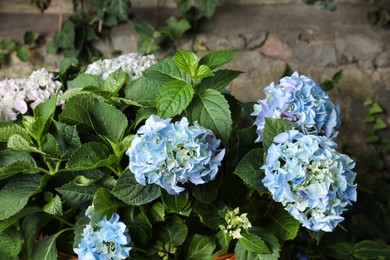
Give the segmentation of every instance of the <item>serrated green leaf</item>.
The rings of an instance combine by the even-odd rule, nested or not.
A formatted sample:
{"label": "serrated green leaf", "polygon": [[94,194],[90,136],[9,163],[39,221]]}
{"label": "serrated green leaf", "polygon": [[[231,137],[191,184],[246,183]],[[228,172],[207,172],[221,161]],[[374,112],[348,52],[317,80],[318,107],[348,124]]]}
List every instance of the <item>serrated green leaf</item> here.
{"label": "serrated green leaf", "polygon": [[177,20],[177,18],[173,16],[171,16],[166,20],[164,25],[161,29],[160,32],[161,34],[168,37],[173,40],[181,37],[185,32],[191,28],[191,26],[189,22],[185,19],[184,19]]}
{"label": "serrated green leaf", "polygon": [[226,248],[230,245],[229,244],[232,239],[230,235],[227,233],[223,231],[225,230],[220,230],[216,235],[216,237],[217,241],[221,248]]}
{"label": "serrated green leaf", "polygon": [[[173,80],[181,80],[190,83],[190,79],[188,74],[187,74],[181,70],[175,65],[174,58],[167,58],[165,59],[160,61],[144,70],[143,72],[143,76],[155,81],[152,86],[160,86]],[[145,92],[147,91],[143,90],[143,94],[147,93]],[[156,85],[159,83],[161,85]]]}
{"label": "serrated green leaf", "polygon": [[86,88],[93,87],[97,89],[101,89],[104,90],[105,84],[105,83],[99,76],[90,74],[82,73],[72,80],[68,80],[67,85],[68,89],[82,89]]}
{"label": "serrated green leaf", "polygon": [[194,197],[197,201],[208,204],[213,204],[219,193],[220,188],[222,183],[222,179],[223,178],[218,175],[217,175],[216,179],[207,183],[207,185],[197,185],[191,186],[191,192]]}
{"label": "serrated green leaf", "polygon": [[150,212],[154,221],[155,222],[159,222],[164,221],[165,217],[165,205],[160,202],[155,202],[152,207]]}
{"label": "serrated green leaf", "polygon": [[78,66],[78,62],[77,58],[73,57],[66,57],[61,60],[60,63],[59,73],[63,75],[64,74],[73,67],[74,68]]}
{"label": "serrated green leaf", "polygon": [[58,153],[58,144],[56,140],[52,134],[48,133],[44,136],[42,143],[42,151],[47,154],[48,154],[49,157],[56,158]]}
{"label": "serrated green leaf", "polygon": [[136,116],[135,122],[135,126],[133,127],[136,127],[144,120],[148,118],[152,115],[157,114],[157,110],[155,108],[147,107],[143,107],[139,109],[138,110]]}
{"label": "serrated green leaf", "polygon": [[213,238],[197,234],[194,234],[189,241],[184,253],[185,257],[182,259],[191,260],[210,260],[211,257],[214,250],[216,246],[215,242]]}
{"label": "serrated green leaf", "polygon": [[110,92],[117,93],[121,88],[127,81],[128,77],[127,73],[125,72],[120,68],[119,69],[110,74],[106,80],[104,82],[103,89]]}
{"label": "serrated green leaf", "polygon": [[62,203],[61,198],[57,195],[49,201],[43,208],[43,211],[49,214],[53,215],[62,216],[63,213],[62,208]]}
{"label": "serrated green leaf", "polygon": [[201,92],[207,89],[214,89],[221,92],[222,91],[236,78],[243,72],[239,71],[230,70],[224,69],[226,70],[219,70],[215,72],[214,71],[214,76],[202,79],[201,84],[200,82],[199,88],[200,92]]}
{"label": "serrated green leaf", "polygon": [[56,31],[55,36],[54,34],[53,41],[54,43],[57,47],[66,49],[70,49],[74,48],[75,44],[75,39],[76,35],[75,30],[75,25],[72,21],[68,20],[65,20],[62,25],[62,27],[61,31]]}
{"label": "serrated green leaf", "polygon": [[214,74],[211,70],[207,65],[200,65],[196,73],[196,77],[195,75],[194,80],[197,82],[201,79],[209,77],[214,76]]}
{"label": "serrated green leaf", "polygon": [[192,86],[188,83],[178,80],[169,82],[159,89],[156,96],[156,103],[157,113],[159,117],[164,118],[171,118],[175,116],[180,114],[183,110],[187,108],[190,103],[195,92]]}
{"label": "serrated green leaf", "polygon": [[76,150],[74,152],[68,161],[65,167],[65,170],[72,171],[86,170],[93,169],[111,164],[115,159],[112,154],[109,148],[105,144],[97,142],[91,142],[82,145]]}
{"label": "serrated green leaf", "polygon": [[358,259],[389,259],[390,257],[390,245],[368,240],[364,240],[354,245],[354,252],[353,256]]}
{"label": "serrated green leaf", "polygon": [[161,88],[162,84],[162,83],[156,81],[145,77],[141,77],[137,79],[136,79],[126,86],[124,93],[125,93],[125,98],[136,102],[142,105],[147,106],[155,106],[155,101],[157,92]]}
{"label": "serrated green leaf", "polygon": [[161,193],[159,185],[150,185],[143,186],[137,183],[135,179],[134,174],[127,170],[120,176],[117,183],[112,192],[114,196],[121,200],[127,204],[137,206],[146,204],[154,200],[159,197]]}
{"label": "serrated green leaf", "polygon": [[6,178],[18,173],[29,172],[33,172],[36,166],[36,163],[33,157],[27,153],[22,151],[12,150],[4,150],[0,152],[0,179]]}
{"label": "serrated green leaf", "polygon": [[281,207],[278,207],[275,211],[273,215],[271,217],[271,221],[267,229],[277,236],[280,241],[281,242],[293,239],[296,237],[300,226],[300,222],[293,217],[285,210]]}
{"label": "serrated green leaf", "polygon": [[293,122],[288,120],[283,119],[265,118],[265,126],[263,130],[262,137],[263,144],[264,150],[266,150],[267,151],[269,147],[273,142],[274,137],[279,134],[288,130],[290,130],[294,128],[297,129],[297,125]]}
{"label": "serrated green leaf", "polygon": [[119,110],[113,106],[95,99],[94,107],[90,111],[90,117],[93,128],[95,132],[106,137],[113,138],[117,140],[121,140],[128,125],[127,117]]}
{"label": "serrated green leaf", "polygon": [[244,182],[247,186],[258,191],[261,194],[269,192],[263,185],[262,180],[265,176],[264,172],[260,168],[263,163],[263,157],[264,153],[262,148],[257,148],[248,152],[245,156],[239,163],[235,169],[234,174],[238,175]]}
{"label": "serrated green leaf", "polygon": [[109,220],[111,216],[111,215],[116,212],[117,208],[117,205],[115,200],[111,194],[110,194],[106,188],[102,187],[95,193],[92,203],[93,209],[93,210],[91,218],[91,222],[93,223],[97,223],[97,222],[102,220],[105,215]]}
{"label": "serrated green leaf", "polygon": [[222,94],[215,90],[211,89],[207,89],[202,93],[194,96],[194,98],[188,110],[188,116],[192,122],[197,121],[200,125],[213,131],[216,136],[221,139],[224,145],[227,146],[230,135],[232,128],[232,121],[231,117],[228,103]]}
{"label": "serrated green leaf", "polygon": [[68,159],[75,150],[81,146],[81,142],[77,131],[76,126],[71,126],[64,123],[55,121],[54,124],[55,129],[53,133],[55,139],[58,146],[58,150],[61,158],[65,158]]}
{"label": "serrated green leaf", "polygon": [[20,219],[35,213],[43,211],[42,210],[42,209],[38,207],[26,207],[14,215],[10,218],[4,220],[0,222],[0,232],[2,232],[6,229],[14,224],[20,220],[18,219]]}
{"label": "serrated green leaf", "polygon": [[9,137],[15,134],[17,134],[23,137],[25,140],[30,141],[31,139],[28,133],[24,128],[20,126],[15,123],[11,122],[0,122],[0,142],[8,142]]}
{"label": "serrated green leaf", "polygon": [[218,230],[219,229],[219,225],[224,225],[226,222],[224,218],[219,215],[219,208],[213,204],[206,204],[195,201],[192,207],[198,216],[201,222],[208,227],[214,230]]}
{"label": "serrated green leaf", "polygon": [[0,248],[0,255],[5,258],[9,257],[10,258],[14,258],[18,256],[22,249],[22,247],[23,243],[21,234],[17,231],[15,227],[12,227],[2,232],[0,232],[0,240],[2,245]]}
{"label": "serrated green leaf", "polygon": [[182,216],[185,211],[187,211],[190,205],[188,192],[183,192],[176,195],[173,195],[169,194],[165,191],[163,191],[161,195],[162,200],[168,213],[173,213],[182,214]]}
{"label": "serrated green leaf", "polygon": [[196,5],[203,14],[209,19],[214,15],[215,10],[219,3],[219,0],[194,0]]}
{"label": "serrated green leaf", "polygon": [[57,235],[53,235],[51,236],[47,236],[42,239],[38,241],[34,247],[32,254],[32,260],[57,260],[57,254],[56,243]]}
{"label": "serrated green leaf", "polygon": [[55,189],[62,195],[62,197],[70,206],[75,207],[79,207],[85,204],[91,204],[93,197],[95,193],[98,189],[99,188],[98,186],[94,184],[87,186],[80,186],[73,182],[71,182]]}
{"label": "serrated green leaf", "polygon": [[175,55],[174,58],[174,62],[177,67],[189,75],[193,78],[196,76],[196,72],[198,67],[199,59],[196,55],[195,53],[183,50],[178,50]]}
{"label": "serrated green leaf", "polygon": [[43,152],[38,149],[30,144],[30,142],[22,137],[22,136],[18,134],[13,134],[15,135],[10,136],[7,144],[7,148],[17,150],[28,152],[33,152],[43,154]]}
{"label": "serrated green leaf", "polygon": [[6,219],[14,215],[20,211],[26,206],[30,196],[34,194],[40,187],[41,183],[41,176],[33,174],[22,174],[8,180],[8,182],[4,185],[0,191],[0,198],[2,210],[0,212],[0,220]]}
{"label": "serrated green leaf", "polygon": [[108,10],[108,11],[110,15],[114,15],[118,21],[119,22],[128,20],[128,17],[130,2],[126,0],[113,0],[108,2],[110,3]]}
{"label": "serrated green leaf", "polygon": [[173,216],[169,217],[162,223],[157,227],[156,237],[159,241],[166,242],[170,242],[175,245],[178,246],[182,245],[186,239],[188,233],[188,229],[183,220],[177,216]]}
{"label": "serrated green leaf", "polygon": [[218,51],[210,53],[202,57],[199,62],[199,65],[206,65],[212,70],[221,66],[228,63],[233,60],[235,54],[235,50],[221,50],[223,51]]}
{"label": "serrated green leaf", "polygon": [[242,237],[240,239],[239,237],[239,242],[244,248],[250,252],[258,254],[271,254],[271,253],[270,249],[266,246],[265,242],[258,236],[254,234],[241,232]]}

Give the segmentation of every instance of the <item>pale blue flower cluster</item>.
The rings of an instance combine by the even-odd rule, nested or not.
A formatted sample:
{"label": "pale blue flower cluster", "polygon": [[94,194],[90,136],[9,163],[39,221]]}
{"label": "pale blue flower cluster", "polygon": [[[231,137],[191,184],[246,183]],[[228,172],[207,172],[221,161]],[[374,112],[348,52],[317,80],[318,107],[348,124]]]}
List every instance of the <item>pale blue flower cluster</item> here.
{"label": "pale blue flower cluster", "polygon": [[189,181],[194,184],[202,184],[214,180],[217,174],[218,169],[225,154],[225,149],[219,149],[220,144],[220,140],[216,138],[212,131],[202,127],[195,122],[191,127],[188,121],[184,116],[179,122],[171,123],[171,119],[164,120],[152,114],[146,121],[145,125],[140,127],[130,147],[126,153],[129,157],[130,162],[129,167],[134,174],[137,182],[144,186],[147,183],[160,185],[163,188],[170,194],[177,194],[183,191],[184,187],[178,186],[179,182],[183,184]]}
{"label": "pale blue flower cluster", "polygon": [[265,100],[259,100],[254,106],[254,111],[251,115],[256,116],[255,124],[257,128],[258,137],[255,142],[260,142],[262,139],[262,134],[265,124],[265,118],[272,118],[285,119],[296,122],[301,128],[304,133],[319,135],[324,135],[333,140],[338,134],[337,128],[341,123],[339,116],[339,107],[334,105],[327,94],[322,90],[319,84],[307,77],[294,72],[290,77],[283,77],[277,86],[273,83],[264,89],[266,96]]}
{"label": "pale blue flower cluster", "polygon": [[[82,238],[78,248],[74,248],[74,252],[78,255],[78,259],[83,260],[111,260],[128,259],[131,247],[127,247],[131,240],[130,237],[126,231],[126,226],[123,222],[119,222],[119,214],[114,213],[108,221],[106,215],[100,222],[96,223],[96,228],[89,224],[85,227],[82,234],[83,238]],[[90,217],[90,213],[86,215]]]}
{"label": "pale blue flower cluster", "polygon": [[324,136],[306,135],[296,130],[290,130],[276,136],[273,143],[269,148],[265,163],[262,167],[265,172],[265,177],[263,181],[264,186],[271,192],[274,200],[282,203],[285,208],[291,215],[302,223],[302,225],[311,230],[316,231],[322,230],[328,232],[332,231],[343,218],[340,215],[352,201],[356,201],[357,195],[356,188],[356,184],[353,183],[356,175],[352,170],[355,164],[349,157],[336,151],[336,144]]}

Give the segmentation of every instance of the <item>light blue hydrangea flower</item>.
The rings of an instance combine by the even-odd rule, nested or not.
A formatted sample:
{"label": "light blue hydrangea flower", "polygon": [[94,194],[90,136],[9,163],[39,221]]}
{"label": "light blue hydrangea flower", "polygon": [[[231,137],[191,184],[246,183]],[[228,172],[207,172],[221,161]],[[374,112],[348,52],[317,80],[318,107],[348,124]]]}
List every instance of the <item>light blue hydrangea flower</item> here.
{"label": "light blue hydrangea flower", "polygon": [[304,226],[309,229],[315,231],[323,230],[329,232],[333,230],[344,218],[340,216],[342,212],[346,210],[346,206],[357,199],[356,184],[353,183],[356,175],[352,170],[356,164],[349,157],[336,151],[336,143],[323,136],[309,135],[305,135],[297,130],[290,130],[276,136],[273,143],[269,148],[265,163],[262,167],[265,172],[265,177],[263,181],[264,186],[271,192],[274,200],[283,204],[286,210]]}
{"label": "light blue hydrangea flower", "polygon": [[260,142],[262,139],[262,134],[265,124],[265,118],[281,118],[296,122],[301,127],[303,132],[309,134],[324,135],[333,140],[338,134],[337,129],[341,123],[339,116],[339,107],[334,105],[327,94],[322,90],[319,84],[307,77],[294,72],[290,77],[283,77],[277,86],[273,83],[264,89],[266,96],[265,100],[259,100],[254,106],[254,112],[250,114],[257,117],[254,123],[257,127],[257,131],[258,137],[255,142]]}
{"label": "light blue hydrangea flower", "polygon": [[[95,229],[90,223],[85,227],[82,234],[82,238],[78,247],[79,248],[74,248],[74,252],[78,255],[78,259],[83,260],[116,260],[128,258],[131,247],[126,247],[131,241],[130,237],[126,231],[126,226],[123,222],[119,222],[119,214],[114,213],[108,221],[105,215],[103,220],[97,223]],[[90,214],[87,211],[86,215],[90,218]]]}
{"label": "light blue hydrangea flower", "polygon": [[140,127],[130,147],[126,153],[129,157],[130,161],[129,168],[134,174],[137,182],[144,186],[147,183],[160,185],[163,188],[170,194],[178,194],[185,189],[177,184],[189,182],[196,184],[203,184],[215,179],[217,172],[225,153],[225,149],[218,149],[221,141],[215,137],[212,131],[202,127],[195,122],[193,126],[189,125],[188,121],[184,116],[179,122],[171,123],[171,119],[164,120],[152,114],[146,121],[145,125]]}

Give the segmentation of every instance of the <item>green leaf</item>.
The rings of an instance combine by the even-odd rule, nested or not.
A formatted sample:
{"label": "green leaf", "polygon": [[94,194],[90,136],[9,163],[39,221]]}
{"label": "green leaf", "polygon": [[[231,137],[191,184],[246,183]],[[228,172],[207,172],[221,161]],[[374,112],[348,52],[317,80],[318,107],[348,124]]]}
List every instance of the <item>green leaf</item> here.
{"label": "green leaf", "polygon": [[61,158],[65,158],[68,159],[74,151],[80,147],[81,146],[81,142],[77,131],[76,126],[71,126],[64,123],[55,121],[54,124],[54,129],[55,129],[53,133],[55,139],[58,146],[58,150]]}
{"label": "green leaf", "polygon": [[159,197],[161,193],[159,185],[153,185],[149,184],[145,186],[138,184],[135,179],[134,174],[127,170],[120,176],[117,183],[112,192],[114,196],[121,200],[127,204],[137,206],[146,204],[154,200]]}
{"label": "green leaf", "polygon": [[235,169],[234,174],[238,175],[244,182],[247,186],[258,191],[261,194],[269,192],[263,185],[262,180],[265,176],[263,171],[259,169],[263,163],[263,157],[264,153],[262,148],[257,148],[248,152],[245,156],[239,163]]}
{"label": "green leaf", "polygon": [[293,217],[285,210],[281,207],[278,207],[271,218],[271,221],[267,229],[277,236],[280,241],[281,242],[294,239],[297,235],[300,226],[300,222]]}
{"label": "green leaf", "polygon": [[389,245],[368,240],[364,240],[360,242],[356,244],[355,243],[354,250],[355,250],[353,256],[358,259],[378,259],[380,258],[385,259],[389,259],[390,257],[390,245]]}
{"label": "green leaf", "polygon": [[20,220],[18,219],[20,219],[35,213],[43,211],[42,210],[42,209],[38,207],[26,207],[14,215],[10,218],[4,220],[0,222],[0,232],[2,232],[9,227],[13,225],[17,222]]}
{"label": "green leaf", "polygon": [[216,247],[216,246],[215,242],[213,238],[197,234],[193,235],[195,236],[192,236],[188,243],[188,244],[184,250],[185,250],[185,257],[182,259],[191,260],[210,260],[211,257],[213,252]]}
{"label": "green leaf", "polygon": [[154,27],[152,25],[145,21],[141,20],[142,21],[135,20],[131,20],[131,22],[130,22],[136,32],[138,33],[140,37],[145,38],[154,38],[156,33],[156,31]]}
{"label": "green leaf", "polygon": [[104,216],[106,216],[108,220],[114,212],[115,213],[117,209],[117,204],[115,200],[111,194],[110,194],[106,188],[102,187],[101,187],[95,194],[92,202],[93,210],[91,218],[91,222],[93,223],[97,223],[98,221],[102,220]]}
{"label": "green leaf", "polygon": [[90,112],[90,117],[92,124],[93,128],[95,132],[101,135],[112,138],[119,141],[123,138],[124,133],[128,125],[127,117],[119,110],[115,107],[100,101],[96,99],[94,105]]}
{"label": "green leaf", "polygon": [[202,57],[199,62],[199,65],[206,65],[212,70],[221,66],[228,63],[233,60],[235,54],[235,50],[221,50],[223,51],[218,51],[210,53]]}
{"label": "green leaf", "polygon": [[72,68],[76,68],[78,66],[78,62],[77,58],[73,57],[66,57],[61,60],[60,63],[59,73],[62,75],[66,73]]}
{"label": "green leaf", "polygon": [[92,142],[81,145],[77,150],[76,149],[66,164],[65,170],[71,171],[75,171],[93,169],[103,166],[109,165],[115,160],[109,148],[105,144],[97,142]]}
{"label": "green leaf", "polygon": [[197,82],[201,79],[213,76],[215,75],[213,73],[207,65],[200,65],[196,73],[196,77],[195,75],[194,80]]}
{"label": "green leaf", "polygon": [[143,107],[139,109],[138,110],[136,116],[135,122],[135,126],[133,127],[136,127],[144,120],[148,118],[152,115],[157,114],[157,112],[155,108],[147,107]]}
{"label": "green leaf", "polygon": [[119,69],[110,74],[106,80],[105,79],[103,89],[114,93],[118,93],[118,92],[121,88],[127,81],[128,77],[127,73],[125,72],[120,68]]}
{"label": "green leaf", "polygon": [[1,188],[0,193],[1,208],[0,215],[0,220],[6,219],[14,215],[20,211],[26,206],[29,199],[40,187],[41,183],[41,176],[33,174],[21,174],[11,179]]}
{"label": "green leaf", "polygon": [[2,232],[0,232],[0,238],[1,244],[0,251],[0,255],[6,259],[8,258],[6,257],[14,258],[18,256],[22,249],[22,245],[23,243],[21,235],[16,229],[15,227],[12,227]]}
{"label": "green leaf", "polygon": [[156,39],[154,38],[141,38],[139,41],[137,46],[139,51],[142,53],[146,54],[150,54],[160,50],[160,47],[156,41]]}
{"label": "green leaf", "polygon": [[214,230],[218,230],[219,229],[219,225],[224,225],[226,222],[224,218],[220,216],[219,212],[219,208],[213,204],[206,204],[195,201],[193,204],[193,209],[197,214],[201,222],[208,227]]}
{"label": "green leaf", "polygon": [[52,236],[47,236],[42,239],[38,241],[34,247],[32,254],[32,260],[57,260],[57,254],[56,243],[57,235],[50,235]]}
{"label": "green leaf", "polygon": [[8,142],[9,137],[15,134],[17,134],[21,136],[25,139],[29,141],[31,140],[29,135],[27,131],[22,127],[12,122],[0,122],[0,142]]}
{"label": "green leaf", "polygon": [[24,33],[24,44],[28,45],[32,45],[36,43],[34,42],[38,39],[39,35],[39,34],[34,32],[30,30],[29,30]]}
{"label": "green leaf", "polygon": [[222,94],[215,90],[207,89],[203,93],[196,95],[189,107],[188,111],[189,117],[191,122],[197,121],[200,125],[213,131],[216,136],[221,139],[224,145],[227,146],[230,135],[232,128],[232,121],[231,117],[228,103]]}
{"label": "green leaf", "polygon": [[239,153],[239,158],[241,158],[246,155],[247,152],[251,150],[256,148],[256,144],[254,141],[258,136],[256,132],[256,127],[252,126],[247,128],[237,130],[238,137]]}
{"label": "green leaf", "polygon": [[322,82],[320,86],[321,86],[322,90],[325,90],[323,91],[327,92],[333,89],[335,85],[334,85],[333,81],[327,80],[323,82]]}
{"label": "green leaf", "polygon": [[200,92],[201,92],[207,89],[214,89],[221,92],[222,91],[236,78],[243,72],[239,71],[230,70],[224,69],[226,70],[219,70],[215,72],[214,71],[214,76],[202,79],[201,84],[200,82],[199,88]]}
{"label": "green leaf", "polygon": [[199,59],[196,55],[195,53],[183,50],[178,50],[175,55],[174,58],[174,62],[177,67],[189,75],[193,78],[196,76],[196,72],[198,67]]}
{"label": "green leaf", "polygon": [[209,19],[214,15],[215,10],[219,3],[219,0],[194,0],[195,2],[195,3],[202,13]]}
{"label": "green leaf", "polygon": [[[93,109],[96,97],[91,94],[85,94],[79,95],[74,96],[67,100],[65,107],[62,112],[59,116],[59,120],[67,124],[72,125],[78,125],[92,129],[92,124],[90,118],[89,111]],[[70,92],[68,90],[66,93]]]}
{"label": "green leaf", "polygon": [[191,28],[191,26],[189,22],[185,19],[183,19],[177,20],[176,17],[172,16],[166,20],[164,26],[162,27],[160,31],[162,35],[166,36],[173,40],[181,37],[185,32]]}
{"label": "green leaf", "polygon": [[88,186],[84,186],[78,185],[74,182],[73,181],[69,183],[55,189],[57,190],[62,196],[65,201],[72,207],[79,207],[85,204],[89,204],[91,203],[95,193],[98,189],[99,188],[97,185],[93,184]]}
{"label": "green leaf", "polygon": [[244,248],[250,252],[258,254],[269,254],[271,253],[270,249],[266,246],[265,242],[258,236],[254,234],[241,232],[242,237],[240,239],[239,237],[239,242]]}
{"label": "green leaf", "polygon": [[80,242],[83,237],[82,233],[83,233],[84,228],[89,224],[90,224],[90,220],[87,216],[83,216],[79,218],[78,218],[75,223],[74,235],[73,248],[74,248],[78,247]]}
{"label": "green leaf", "polygon": [[183,110],[187,108],[191,101],[193,97],[194,93],[194,89],[190,84],[180,80],[177,80],[169,82],[159,89],[156,96],[156,104],[158,116],[162,118],[171,118],[175,116],[180,114]]}
{"label": "green leaf", "polygon": [[377,118],[375,122],[374,129],[375,130],[382,130],[387,128],[388,127],[387,123],[382,120],[381,118]]}
{"label": "green leaf", "polygon": [[68,80],[67,85],[68,89],[81,89],[93,87],[99,89],[104,89],[106,83],[102,80],[99,76],[90,74],[82,73],[72,80]]}
{"label": "green leaf", "polygon": [[0,49],[6,50],[8,51],[12,51],[16,48],[16,44],[12,39],[8,38],[3,38],[5,39],[0,40]]}
{"label": "green leaf", "polygon": [[353,247],[350,243],[346,242],[340,242],[342,243],[337,243],[330,246],[326,248],[325,254],[333,258],[338,259],[351,259],[354,252],[354,248]]}
{"label": "green leaf", "polygon": [[340,70],[334,74],[332,78],[332,80],[334,83],[335,84],[341,83],[339,82],[342,80],[343,76],[343,70]]}
{"label": "green leaf", "polygon": [[195,185],[191,186],[191,192],[194,197],[195,198],[200,202],[208,204],[213,204],[218,195],[222,182],[222,178],[218,175],[216,179],[207,183],[207,185]]}
{"label": "green leaf", "polygon": [[370,109],[369,112],[371,115],[374,114],[382,113],[383,112],[383,108],[381,106],[378,102],[374,101],[374,103],[372,104]]}
{"label": "green leaf", "polygon": [[262,137],[263,144],[264,150],[266,150],[267,151],[269,147],[273,142],[274,137],[279,134],[288,130],[294,129],[292,128],[298,129],[297,125],[293,122],[288,120],[282,119],[265,118],[265,126],[263,130]]}
{"label": "green leaf", "polygon": [[[176,59],[176,55],[174,58],[167,58],[158,62],[155,64],[149,67],[145,70],[143,72],[143,76],[144,76],[155,81],[161,84],[158,86],[160,86],[170,81],[175,80],[180,80],[188,82],[190,82],[190,80],[189,75],[182,71],[175,63],[174,59]],[[157,84],[153,82],[154,86]],[[145,89],[144,91],[144,95],[146,93]]]}
{"label": "green leaf", "polygon": [[22,61],[28,61],[30,58],[29,50],[27,45],[23,45],[23,46],[17,49],[17,57]]}
{"label": "green leaf", "polygon": [[156,234],[156,238],[160,241],[165,242],[170,242],[175,245],[178,246],[182,245],[186,239],[188,233],[188,229],[184,222],[180,217],[176,216],[172,216],[168,218],[162,223],[157,228]]}
{"label": "green leaf", "polygon": [[126,86],[124,93],[125,93],[125,98],[136,102],[142,105],[147,106],[155,106],[155,101],[157,92],[158,92],[162,85],[162,83],[160,83],[154,80],[144,77],[139,77],[141,78],[136,79]]}
{"label": "green leaf", "polygon": [[124,21],[128,20],[129,7],[130,5],[129,4],[130,2],[126,0],[113,0],[109,1],[110,4],[108,9],[109,13],[109,14],[114,15],[117,19],[119,21]]}
{"label": "green leaf", "polygon": [[69,49],[73,49],[75,45],[75,35],[76,37],[75,29],[75,25],[72,21],[68,20],[65,20],[62,25],[62,27],[61,31],[57,31],[53,37],[53,41],[56,46],[60,48]]}
{"label": "green leaf", "polygon": [[31,145],[29,141],[25,139],[20,135],[19,134],[15,134],[11,136],[10,137],[7,144],[7,148],[17,150],[28,152],[33,152],[40,153],[44,153],[37,148]]}
{"label": "green leaf", "polygon": [[49,214],[53,215],[62,216],[63,214],[62,207],[62,203],[61,198],[57,195],[49,201],[43,208],[43,211]]}
{"label": "green leaf", "polygon": [[12,150],[5,150],[0,152],[0,179],[6,178],[18,173],[29,172],[33,171],[36,167],[36,163],[33,157],[27,153],[22,151]]}
{"label": "green leaf", "polygon": [[155,221],[153,222],[159,222],[164,221],[165,217],[165,205],[160,202],[155,202],[152,207],[150,212],[153,220]]}
{"label": "green leaf", "polygon": [[223,248],[227,248],[229,245],[231,240],[232,240],[231,236],[227,233],[223,231],[225,230],[221,230],[216,234],[216,238],[219,245]]}
{"label": "green leaf", "polygon": [[162,200],[168,213],[175,213],[182,214],[186,211],[187,211],[190,206],[189,201],[189,196],[188,192],[183,192],[179,194],[175,195],[168,194],[166,191],[163,191],[161,195]]}
{"label": "green leaf", "polygon": [[58,154],[58,144],[56,140],[52,134],[48,133],[44,136],[42,143],[42,151],[47,154],[48,154],[48,157],[54,158],[59,157]]}
{"label": "green leaf", "polygon": [[324,232],[320,231],[315,232],[315,231],[308,230],[308,232],[311,238],[317,242],[317,245],[319,245],[321,239],[324,234]]}

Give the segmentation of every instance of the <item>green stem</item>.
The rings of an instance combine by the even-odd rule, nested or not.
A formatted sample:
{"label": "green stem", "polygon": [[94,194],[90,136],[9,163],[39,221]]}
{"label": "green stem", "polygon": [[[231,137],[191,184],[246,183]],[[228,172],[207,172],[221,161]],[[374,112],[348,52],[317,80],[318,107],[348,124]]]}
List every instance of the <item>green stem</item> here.
{"label": "green stem", "polygon": [[120,174],[115,168],[110,165],[105,166],[108,168],[113,172],[114,172],[119,178]]}
{"label": "green stem", "polygon": [[46,174],[51,175],[52,175],[52,173],[45,169],[40,167],[36,167],[36,169]]}
{"label": "green stem", "polygon": [[75,227],[75,225],[71,223],[59,216],[55,216],[56,219],[65,224],[73,228]]}

